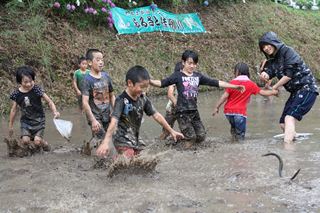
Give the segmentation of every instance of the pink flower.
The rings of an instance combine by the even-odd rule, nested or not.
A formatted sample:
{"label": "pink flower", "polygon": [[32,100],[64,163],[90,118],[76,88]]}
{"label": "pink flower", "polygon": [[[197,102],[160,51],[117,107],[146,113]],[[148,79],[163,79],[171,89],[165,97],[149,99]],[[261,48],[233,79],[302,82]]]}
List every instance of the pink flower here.
{"label": "pink flower", "polygon": [[109,17],[112,17],[112,12],[110,10],[108,14],[109,14]]}
{"label": "pink flower", "polygon": [[109,28],[112,29],[113,29],[113,24],[112,23],[108,23]]}
{"label": "pink flower", "polygon": [[89,7],[85,8],[84,12],[87,13],[89,13],[90,9],[88,8]]}
{"label": "pink flower", "polygon": [[112,1],[110,4],[111,9],[112,8],[116,7],[115,6],[115,5]]}
{"label": "pink flower", "polygon": [[54,8],[60,8],[60,3],[59,2],[55,2],[53,5]]}
{"label": "pink flower", "polygon": [[95,15],[97,14],[97,12],[94,8],[92,14]]}
{"label": "pink flower", "polygon": [[71,9],[73,12],[76,8],[75,5],[71,5]]}
{"label": "pink flower", "polygon": [[95,10],[91,7],[90,7],[88,11],[88,13],[92,13],[93,14]]}
{"label": "pink flower", "polygon": [[104,7],[103,8],[102,6],[101,11],[105,13],[107,12],[107,9]]}
{"label": "pink flower", "polygon": [[66,5],[67,10],[71,11],[69,10],[71,10],[71,5],[69,4]]}
{"label": "pink flower", "polygon": [[106,3],[108,1],[106,0],[102,0],[103,3]]}

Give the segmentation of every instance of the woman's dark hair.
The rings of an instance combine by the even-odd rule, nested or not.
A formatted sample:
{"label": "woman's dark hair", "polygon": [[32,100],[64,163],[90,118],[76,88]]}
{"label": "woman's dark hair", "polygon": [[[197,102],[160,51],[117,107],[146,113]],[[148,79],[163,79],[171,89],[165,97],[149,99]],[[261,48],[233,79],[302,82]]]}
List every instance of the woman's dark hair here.
{"label": "woman's dark hair", "polygon": [[17,67],[16,74],[16,82],[19,84],[21,84],[23,76],[24,76],[28,77],[34,81],[35,79],[35,73],[31,67],[27,66],[22,66],[18,68]]}
{"label": "woman's dark hair", "polygon": [[193,50],[186,50],[182,55],[182,61],[186,62],[185,61],[189,58],[192,58],[194,63],[197,64],[198,62],[198,55],[197,53],[192,51]]}
{"label": "woman's dark hair", "polygon": [[247,78],[250,78],[250,74],[248,65],[244,63],[240,62],[241,63],[237,63],[234,68],[234,72],[237,73],[239,74],[237,75],[245,75],[249,77]]}

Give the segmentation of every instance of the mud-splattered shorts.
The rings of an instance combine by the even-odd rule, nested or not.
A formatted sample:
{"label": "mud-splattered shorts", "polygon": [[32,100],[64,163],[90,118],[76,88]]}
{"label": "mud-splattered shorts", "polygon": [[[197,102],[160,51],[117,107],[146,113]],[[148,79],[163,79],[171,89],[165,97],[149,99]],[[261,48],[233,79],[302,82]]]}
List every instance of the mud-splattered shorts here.
{"label": "mud-splattered shorts", "polygon": [[129,147],[119,146],[117,146],[116,149],[119,155],[122,155],[128,158],[132,158],[137,155],[142,151],[140,150]]}
{"label": "mud-splattered shorts", "polygon": [[184,135],[186,140],[189,140],[193,142],[200,142],[205,140],[206,135],[206,131],[204,126],[200,118],[200,116],[198,110],[192,110],[194,111],[180,112],[176,113],[177,119],[177,121],[179,125],[180,130],[183,134]]}
{"label": "mud-splattered shorts", "polygon": [[45,124],[44,122],[37,125],[32,125],[22,122],[21,123],[20,129],[21,133],[21,139],[24,136],[28,136],[32,140],[37,136],[41,138],[43,138],[44,134]]}

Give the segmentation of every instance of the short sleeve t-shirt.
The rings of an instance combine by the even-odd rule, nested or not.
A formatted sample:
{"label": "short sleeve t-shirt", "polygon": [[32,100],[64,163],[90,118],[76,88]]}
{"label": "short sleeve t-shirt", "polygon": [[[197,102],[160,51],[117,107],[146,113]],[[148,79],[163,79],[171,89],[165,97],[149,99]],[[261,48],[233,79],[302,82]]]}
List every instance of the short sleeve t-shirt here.
{"label": "short sleeve t-shirt", "polygon": [[45,115],[41,99],[42,99],[44,92],[42,88],[37,85],[34,85],[32,89],[28,92],[25,93],[20,91],[19,89],[14,90],[11,94],[10,97],[11,100],[15,101],[20,108],[21,110],[21,116],[20,121],[24,123],[26,123],[32,126],[37,125],[45,121]]}
{"label": "short sleeve t-shirt", "polygon": [[234,79],[230,82],[231,84],[240,85],[244,85],[246,89],[245,92],[241,93],[240,91],[228,88],[226,91],[229,95],[228,99],[224,107],[224,113],[227,114],[239,114],[245,116],[247,115],[247,105],[250,99],[250,95],[255,95],[259,93],[261,89],[245,75],[241,75]]}
{"label": "short sleeve t-shirt", "polygon": [[83,72],[79,69],[75,71],[74,74],[74,78],[76,81],[78,89],[82,92],[83,88],[83,80],[85,75],[88,74],[89,74],[90,70],[87,70]]}
{"label": "short sleeve t-shirt", "polygon": [[113,138],[115,146],[125,146],[134,148],[138,149],[142,146],[139,142],[139,135],[140,127],[142,122],[143,112],[144,112],[149,116],[156,114],[156,110],[149,99],[145,95],[141,95],[137,100],[133,100],[125,91],[115,99],[115,105],[114,110],[111,116],[118,120],[118,127],[116,133]]}
{"label": "short sleeve t-shirt", "polygon": [[97,120],[101,120],[101,121],[105,122],[109,120],[110,110],[110,93],[113,92],[113,88],[111,79],[107,73],[105,72],[101,72],[101,78],[96,78],[89,74],[86,74],[84,78],[82,95],[89,96],[89,105],[93,114]]}
{"label": "short sleeve t-shirt", "polygon": [[170,85],[175,84],[176,86],[178,95],[177,100],[177,106],[176,108],[177,112],[182,112],[186,111],[197,110],[197,99],[199,87],[199,85],[206,85],[210,86],[219,87],[219,81],[215,79],[210,78],[198,72],[193,72],[192,76],[188,76],[182,72],[174,72],[172,75],[167,78],[162,80],[161,83],[161,87],[166,87]]}

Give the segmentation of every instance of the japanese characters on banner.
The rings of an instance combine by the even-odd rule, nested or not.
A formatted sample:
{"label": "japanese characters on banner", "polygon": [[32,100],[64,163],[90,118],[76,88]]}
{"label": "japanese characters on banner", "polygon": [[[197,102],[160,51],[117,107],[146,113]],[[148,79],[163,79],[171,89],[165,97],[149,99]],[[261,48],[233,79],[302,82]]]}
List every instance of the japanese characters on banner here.
{"label": "japanese characters on banner", "polygon": [[159,8],[151,9],[150,6],[146,6],[129,10],[127,10],[117,7],[111,9],[115,27],[119,34],[129,34],[149,32],[158,31],[162,31],[180,33],[201,33],[206,32],[204,26],[203,26],[199,17],[196,13],[182,14],[176,14],[170,13]]}

